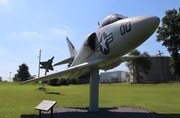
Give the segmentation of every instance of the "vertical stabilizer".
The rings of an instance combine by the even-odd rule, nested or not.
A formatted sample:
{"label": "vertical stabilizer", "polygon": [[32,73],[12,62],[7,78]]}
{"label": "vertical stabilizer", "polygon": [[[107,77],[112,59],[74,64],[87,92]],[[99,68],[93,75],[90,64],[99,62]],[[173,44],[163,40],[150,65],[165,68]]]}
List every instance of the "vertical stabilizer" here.
{"label": "vertical stabilizer", "polygon": [[70,57],[74,57],[77,53],[77,51],[71,42],[68,38],[67,36],[66,38],[69,49],[70,55]]}

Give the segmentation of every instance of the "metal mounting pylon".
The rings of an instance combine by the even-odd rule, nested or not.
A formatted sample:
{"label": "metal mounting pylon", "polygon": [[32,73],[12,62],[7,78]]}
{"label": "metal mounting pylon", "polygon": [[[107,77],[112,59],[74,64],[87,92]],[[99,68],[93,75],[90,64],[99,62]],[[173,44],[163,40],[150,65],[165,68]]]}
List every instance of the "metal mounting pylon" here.
{"label": "metal mounting pylon", "polygon": [[100,80],[99,75],[99,69],[98,69],[91,71],[90,76],[90,92],[89,107],[89,111],[92,112],[98,112],[98,108],[99,96],[99,78]]}

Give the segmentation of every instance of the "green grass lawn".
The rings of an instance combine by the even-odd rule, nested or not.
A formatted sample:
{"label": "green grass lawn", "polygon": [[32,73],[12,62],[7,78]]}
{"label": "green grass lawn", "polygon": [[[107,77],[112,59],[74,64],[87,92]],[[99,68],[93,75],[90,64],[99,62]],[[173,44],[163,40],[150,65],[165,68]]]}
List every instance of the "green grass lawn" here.
{"label": "green grass lawn", "polygon": [[[14,83],[0,82],[0,118],[20,118],[21,115],[26,114],[33,114],[38,115],[38,111],[34,109],[42,100],[50,100],[57,101],[56,107],[64,106],[85,107],[89,107],[89,85],[74,85],[54,87],[46,85],[44,86],[48,89],[45,91],[38,90],[36,89],[42,85],[38,84],[33,84],[19,85],[19,83]],[[117,84],[105,84],[99,85],[99,107],[123,106],[133,106],[140,107],[150,112],[153,112],[168,117],[180,117],[180,83],[158,84],[141,84],[119,83]]]}

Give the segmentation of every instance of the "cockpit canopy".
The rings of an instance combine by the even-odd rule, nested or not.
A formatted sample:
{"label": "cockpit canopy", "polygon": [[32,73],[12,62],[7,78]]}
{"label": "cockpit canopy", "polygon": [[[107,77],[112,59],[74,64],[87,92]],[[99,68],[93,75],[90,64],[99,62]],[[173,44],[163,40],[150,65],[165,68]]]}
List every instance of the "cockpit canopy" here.
{"label": "cockpit canopy", "polygon": [[100,29],[102,27],[110,24],[122,19],[127,18],[122,15],[118,14],[113,14],[108,16],[101,22],[101,23],[99,27]]}

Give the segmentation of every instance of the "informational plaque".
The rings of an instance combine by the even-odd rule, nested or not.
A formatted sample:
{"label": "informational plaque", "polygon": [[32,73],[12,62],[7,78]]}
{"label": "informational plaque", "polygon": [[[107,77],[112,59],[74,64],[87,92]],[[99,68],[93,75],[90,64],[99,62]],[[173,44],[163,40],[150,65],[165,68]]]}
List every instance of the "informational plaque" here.
{"label": "informational plaque", "polygon": [[44,100],[39,104],[39,105],[35,107],[36,110],[47,111],[49,111],[57,102],[56,101]]}

